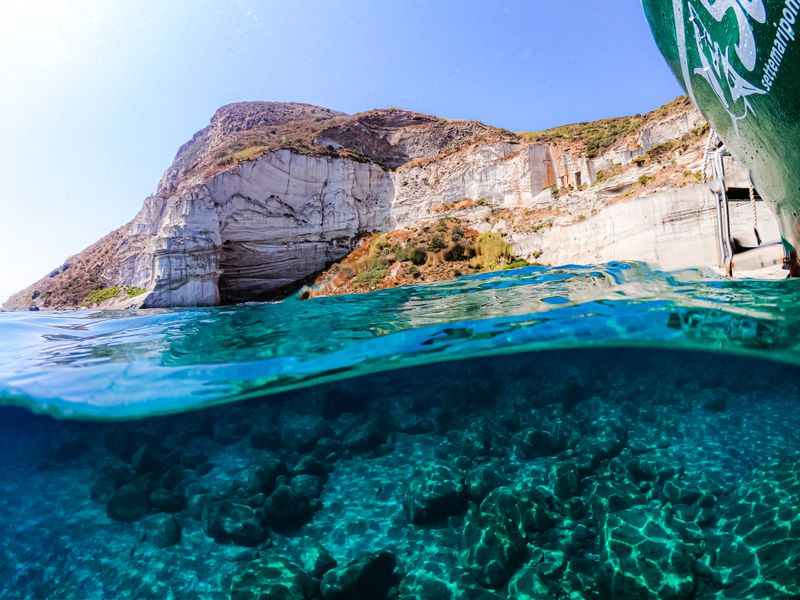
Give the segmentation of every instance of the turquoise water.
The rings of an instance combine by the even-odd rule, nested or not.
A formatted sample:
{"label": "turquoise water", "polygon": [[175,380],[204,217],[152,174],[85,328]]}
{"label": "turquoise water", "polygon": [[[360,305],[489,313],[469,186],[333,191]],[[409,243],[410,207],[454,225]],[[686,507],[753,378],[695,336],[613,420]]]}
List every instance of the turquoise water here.
{"label": "turquoise water", "polygon": [[0,398],[35,410],[65,417],[128,418],[182,411],[294,387],[395,368],[508,352],[597,346],[638,345],[748,353],[796,364],[800,361],[800,318],[795,307],[800,288],[794,281],[729,281],[692,271],[676,274],[654,272],[639,264],[612,264],[601,267],[570,266],[554,269],[535,267],[469,277],[433,285],[405,287],[368,294],[217,308],[159,310],[0,314]]}
{"label": "turquoise water", "polygon": [[725,280],[703,272],[660,273],[636,263],[597,266],[534,267],[359,295],[202,309],[0,314],[0,451],[5,464],[0,478],[0,597],[5,598],[486,598],[800,598],[800,326],[798,281]]}

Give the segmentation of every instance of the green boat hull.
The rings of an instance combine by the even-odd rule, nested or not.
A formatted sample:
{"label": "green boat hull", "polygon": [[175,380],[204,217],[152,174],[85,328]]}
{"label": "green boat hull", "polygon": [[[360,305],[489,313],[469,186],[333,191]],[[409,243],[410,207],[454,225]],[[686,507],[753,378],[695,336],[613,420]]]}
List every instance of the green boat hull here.
{"label": "green boat hull", "polygon": [[800,24],[800,0],[643,0],[644,10],[659,48],[683,87],[733,155],[749,169],[752,181],[762,197],[769,202],[779,219],[784,240],[796,263],[795,249],[800,248],[800,40],[796,39]]}

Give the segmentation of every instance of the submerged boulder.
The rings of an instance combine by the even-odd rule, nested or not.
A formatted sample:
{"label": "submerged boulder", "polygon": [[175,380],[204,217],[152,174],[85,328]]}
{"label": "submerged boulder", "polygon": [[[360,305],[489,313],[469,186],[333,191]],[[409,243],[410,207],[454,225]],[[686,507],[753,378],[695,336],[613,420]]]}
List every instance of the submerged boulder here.
{"label": "submerged boulder", "polygon": [[106,504],[107,515],[112,519],[123,522],[132,522],[138,520],[150,511],[149,490],[143,482],[135,481],[122,486],[113,493]]}
{"label": "submerged boulder", "polygon": [[301,540],[300,544],[299,555],[300,561],[305,571],[315,578],[321,578],[328,571],[336,567],[337,562],[326,548],[321,543],[307,536]]}
{"label": "submerged boulder", "polygon": [[469,513],[463,528],[461,542],[461,561],[465,569],[482,585],[496,589],[505,585],[523,560],[526,546],[525,541],[520,530],[514,522],[498,511],[488,512],[476,508]]}
{"label": "submerged boulder", "polygon": [[603,535],[601,542],[603,566],[600,583],[606,595],[611,598],[669,598],[674,599],[691,598],[695,597],[696,548],[682,539],[680,532],[673,529],[665,519],[651,512],[634,508],[608,514],[602,531]]}
{"label": "submerged boulder", "polygon": [[156,514],[146,519],[144,523],[144,529],[147,537],[156,547],[163,548],[175,545],[180,542],[182,535],[182,530],[180,524],[173,516],[164,514]]}
{"label": "submerged boulder", "polygon": [[109,462],[100,466],[95,473],[95,477],[90,494],[92,499],[96,501],[105,503],[109,500],[116,490],[129,481],[133,475],[128,466],[121,463]]}
{"label": "submerged boulder", "polygon": [[391,551],[384,550],[368,554],[341,567],[337,567],[326,572],[322,580],[321,589],[324,600],[349,600],[359,598],[375,600],[381,600],[387,597],[389,591],[395,584],[394,572],[397,565],[396,557]]}
{"label": "submerged boulder", "polygon": [[436,524],[450,516],[461,514],[466,508],[467,498],[462,474],[445,464],[441,463],[435,463],[415,472],[413,477],[403,496],[403,510],[408,521],[416,525]]}
{"label": "submerged boulder", "polygon": [[252,561],[240,572],[233,577],[230,590],[230,600],[310,600],[318,597],[318,585],[300,566],[287,558],[276,556],[271,556]]}
{"label": "submerged boulder", "polygon": [[288,485],[283,484],[278,486],[275,490],[266,500],[263,507],[265,521],[274,529],[281,532],[290,531],[299,527],[310,521],[316,511],[320,506],[319,501],[310,499],[307,495]]}
{"label": "submerged boulder", "polygon": [[219,501],[206,506],[203,512],[203,526],[207,535],[219,543],[232,544],[247,546],[256,546],[266,539],[266,532],[258,518],[250,507],[228,501]]}

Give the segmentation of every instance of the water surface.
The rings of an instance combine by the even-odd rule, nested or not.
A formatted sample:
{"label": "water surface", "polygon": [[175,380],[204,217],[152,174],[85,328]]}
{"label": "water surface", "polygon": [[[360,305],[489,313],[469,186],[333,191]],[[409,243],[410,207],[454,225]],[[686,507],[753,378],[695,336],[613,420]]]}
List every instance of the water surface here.
{"label": "water surface", "polygon": [[535,267],[360,295],[203,309],[0,314],[0,515],[0,598],[112,598],[465,599],[800,598],[800,335],[798,281],[725,280],[699,271],[661,274],[636,263],[596,266]]}

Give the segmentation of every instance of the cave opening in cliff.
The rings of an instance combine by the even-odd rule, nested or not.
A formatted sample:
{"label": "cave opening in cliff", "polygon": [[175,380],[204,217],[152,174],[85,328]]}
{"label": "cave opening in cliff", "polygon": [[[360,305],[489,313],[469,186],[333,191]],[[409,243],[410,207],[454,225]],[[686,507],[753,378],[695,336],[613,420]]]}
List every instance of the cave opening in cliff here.
{"label": "cave opening in cliff", "polygon": [[316,249],[313,244],[286,244],[262,242],[226,240],[220,248],[219,261],[220,273],[218,283],[220,303],[224,305],[253,301],[270,301],[284,298],[312,281],[318,271],[325,267],[327,262],[314,266],[313,274],[299,279],[297,273],[303,270],[298,263],[315,262]]}

